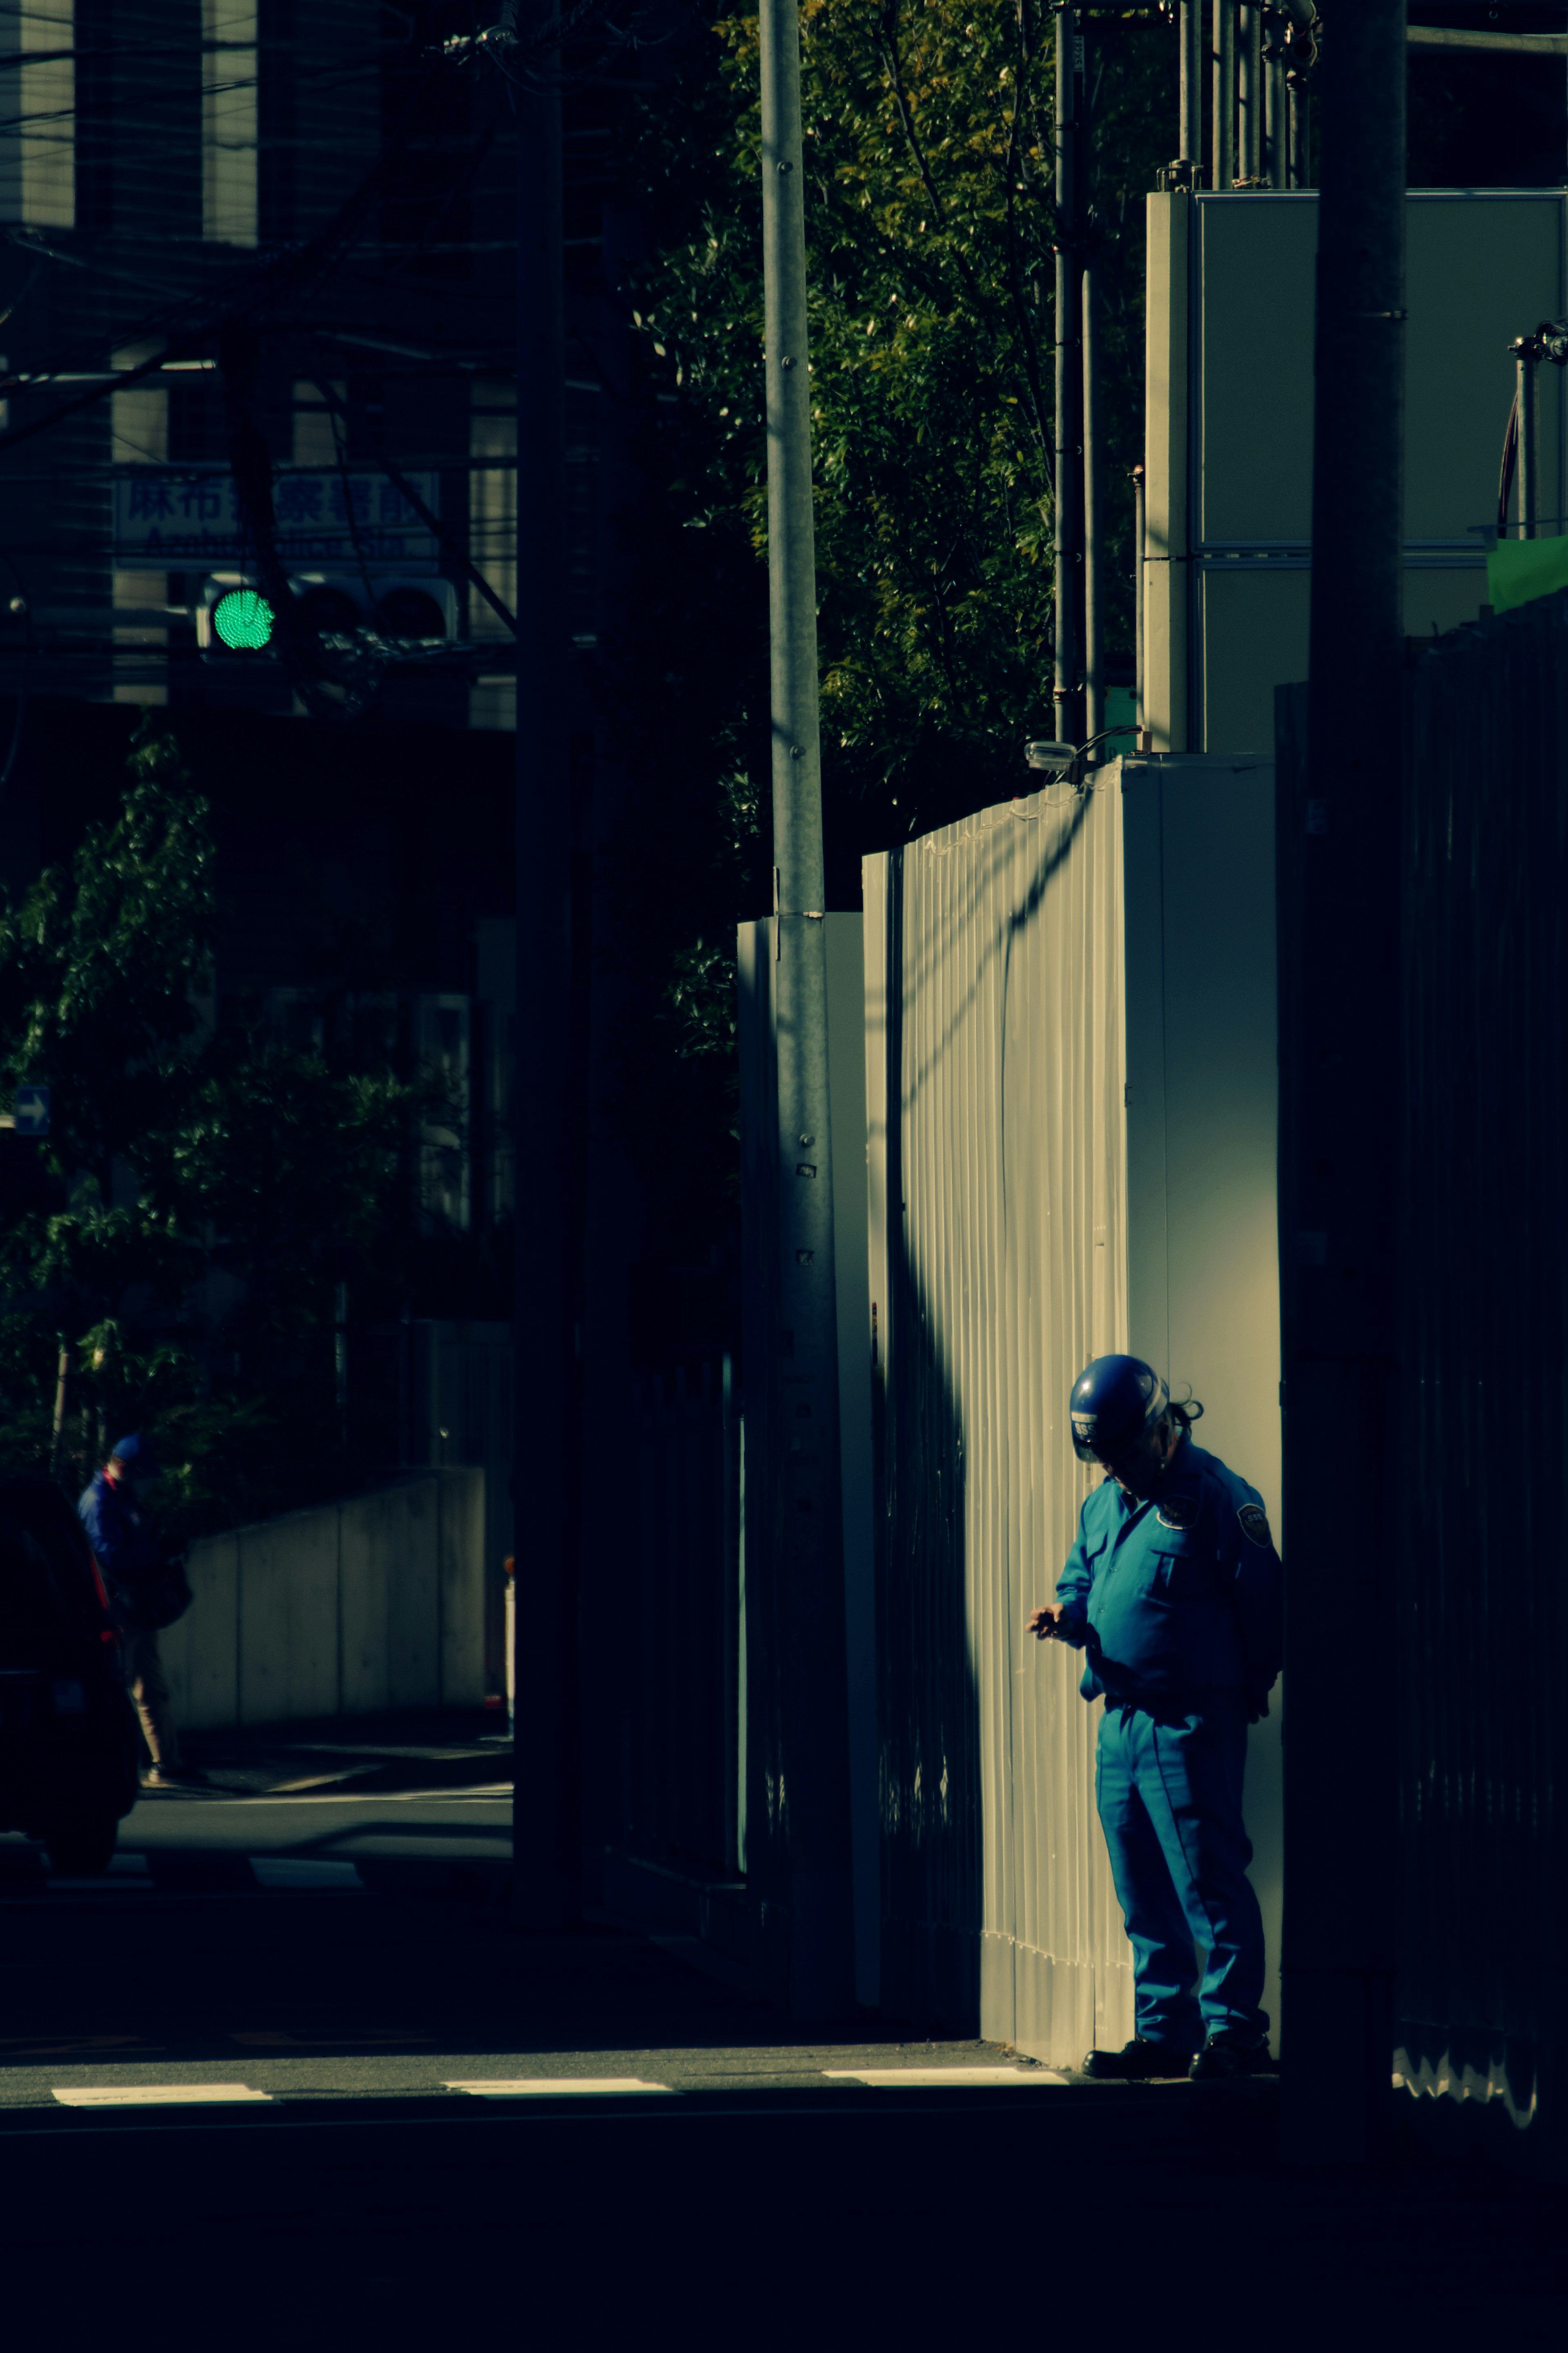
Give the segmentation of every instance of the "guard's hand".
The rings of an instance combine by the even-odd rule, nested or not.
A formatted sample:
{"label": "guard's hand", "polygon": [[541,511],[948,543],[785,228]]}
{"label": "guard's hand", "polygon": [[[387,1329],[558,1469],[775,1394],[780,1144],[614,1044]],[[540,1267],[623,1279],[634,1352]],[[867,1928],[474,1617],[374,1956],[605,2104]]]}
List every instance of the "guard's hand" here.
{"label": "guard's hand", "polygon": [[1065,1604],[1051,1604],[1036,1609],[1027,1620],[1027,1630],[1042,1641],[1065,1639],[1068,1613]]}

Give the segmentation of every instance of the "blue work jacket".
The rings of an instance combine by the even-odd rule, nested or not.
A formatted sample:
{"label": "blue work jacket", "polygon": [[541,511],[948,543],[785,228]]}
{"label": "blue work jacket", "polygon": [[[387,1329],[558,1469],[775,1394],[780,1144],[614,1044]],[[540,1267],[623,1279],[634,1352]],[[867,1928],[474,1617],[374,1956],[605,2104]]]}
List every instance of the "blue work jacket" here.
{"label": "blue work jacket", "polygon": [[143,1579],[162,1564],[165,1552],[163,1544],[127,1491],[109,1481],[100,1469],[79,1500],[79,1513],[113,1600],[122,1609],[138,1580]]}
{"label": "blue work jacket", "polygon": [[1142,1503],[1127,1496],[1110,1476],[1087,1498],[1080,1514],[1078,1535],[1056,1589],[1068,1612],[1065,1639],[1087,1653],[1080,1690],[1087,1700],[1104,1694],[1113,1702],[1187,1698],[1219,1690],[1237,1691],[1258,1715],[1281,1667],[1282,1571],[1258,1492],[1184,1436],[1154,1497]]}

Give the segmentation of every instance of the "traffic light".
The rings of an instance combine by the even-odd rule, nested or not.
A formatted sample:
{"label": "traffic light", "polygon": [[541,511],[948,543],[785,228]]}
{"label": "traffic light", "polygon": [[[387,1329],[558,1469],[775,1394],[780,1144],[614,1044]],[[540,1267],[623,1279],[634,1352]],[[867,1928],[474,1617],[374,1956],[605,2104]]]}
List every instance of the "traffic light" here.
{"label": "traffic light", "polygon": [[[439,577],[361,579],[353,575],[289,575],[296,620],[306,632],[329,639],[379,640],[395,647],[422,648],[452,643],[457,638],[457,600],[452,584]],[[249,575],[234,573],[207,575],[195,614],[198,649],[205,659],[248,659],[278,656],[278,619],[270,601]]]}

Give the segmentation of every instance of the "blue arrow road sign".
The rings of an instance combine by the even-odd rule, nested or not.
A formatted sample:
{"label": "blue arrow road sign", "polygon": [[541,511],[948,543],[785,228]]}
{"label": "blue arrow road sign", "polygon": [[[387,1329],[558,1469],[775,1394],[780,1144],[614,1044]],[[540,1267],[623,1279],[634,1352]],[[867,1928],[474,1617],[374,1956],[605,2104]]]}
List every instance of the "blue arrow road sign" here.
{"label": "blue arrow road sign", "polygon": [[19,1133],[41,1136],[48,1134],[50,1127],[50,1088],[47,1085],[17,1086],[15,1096],[14,1113],[16,1130]]}

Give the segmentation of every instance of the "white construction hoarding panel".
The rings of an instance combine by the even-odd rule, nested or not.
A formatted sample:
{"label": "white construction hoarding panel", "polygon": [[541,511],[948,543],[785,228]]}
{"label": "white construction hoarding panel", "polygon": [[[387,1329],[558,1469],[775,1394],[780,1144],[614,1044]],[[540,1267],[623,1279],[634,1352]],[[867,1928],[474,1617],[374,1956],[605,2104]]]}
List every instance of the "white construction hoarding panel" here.
{"label": "white construction hoarding panel", "polygon": [[[1175,1397],[1194,1396],[1206,1409],[1196,1438],[1261,1492],[1277,1531],[1281,1521],[1277,1142],[1278,1113],[1273,762],[1194,758],[1121,763],[1125,859],[1130,1345],[1166,1374]],[[1279,1928],[1282,1896],[1282,1691],[1277,1690],[1268,1717],[1251,1728],[1245,1809],[1255,1852],[1251,1875],[1264,1911],[1268,1974],[1265,1996],[1278,2050]]]}
{"label": "white construction hoarding panel", "polygon": [[[1204,1436],[1278,1508],[1279,1473],[1271,765],[1156,758],[1112,764],[1079,796],[1056,786],[866,862],[869,1268],[879,1343],[874,1381],[883,1884],[881,1997],[891,2015],[952,2021],[1060,2066],[1132,2031],[1131,1958],[1093,1804],[1093,1751],[1100,1709],[1079,1697],[1079,1658],[1025,1636],[1026,1614],[1051,1596],[1093,1475],[1072,1456],[1066,1406],[1073,1377],[1093,1355],[1132,1345],[1208,1405]],[[1274,1964],[1279,1919],[1279,1712],[1254,1736],[1247,1806]]]}
{"label": "white construction hoarding panel", "polygon": [[1092,792],[1040,792],[866,862],[868,999],[874,1051],[869,1081],[872,1295],[879,1330],[874,1395],[878,1472],[879,1683],[883,1856],[882,2001],[892,2015],[955,2021],[1048,2060],[1076,2061],[1095,2036],[1131,2031],[1130,1966],[1092,1805],[1093,1712],[1078,1698],[1079,1660],[1025,1637],[1027,1611],[1049,1598],[1090,1479],[1072,1455],[1065,1410],[1072,1377],[1089,1356],[1126,1343],[1120,796],[1105,771]]}

